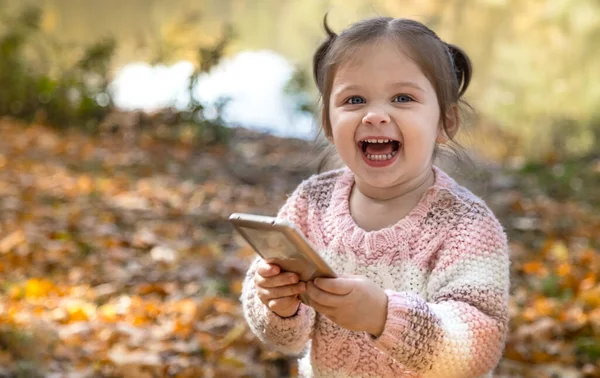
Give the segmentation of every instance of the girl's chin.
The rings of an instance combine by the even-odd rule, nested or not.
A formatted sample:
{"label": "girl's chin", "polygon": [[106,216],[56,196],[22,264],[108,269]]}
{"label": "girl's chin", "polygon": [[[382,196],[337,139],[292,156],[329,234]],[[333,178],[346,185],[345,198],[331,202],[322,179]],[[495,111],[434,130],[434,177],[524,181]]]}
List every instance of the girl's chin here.
{"label": "girl's chin", "polygon": [[370,167],[361,166],[358,170],[353,170],[356,176],[358,176],[362,181],[370,186],[377,188],[388,188],[396,185],[401,177],[401,172],[396,169],[392,171],[388,170],[374,170]]}

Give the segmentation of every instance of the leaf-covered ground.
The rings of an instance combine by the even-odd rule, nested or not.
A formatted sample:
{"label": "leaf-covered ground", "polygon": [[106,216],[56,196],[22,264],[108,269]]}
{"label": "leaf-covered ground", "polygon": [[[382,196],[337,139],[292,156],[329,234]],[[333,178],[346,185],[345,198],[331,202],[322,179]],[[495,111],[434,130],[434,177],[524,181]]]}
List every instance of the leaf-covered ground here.
{"label": "leaf-covered ground", "polygon": [[[6,120],[0,122],[0,369],[0,377],[279,377],[295,375],[295,363],[261,345],[246,327],[238,301],[243,276],[253,253],[230,228],[226,219],[231,212],[254,212],[273,215],[296,184],[315,170],[305,143],[236,130],[229,147],[198,146],[182,141],[141,136],[127,140],[109,136],[89,136],[73,132],[60,134],[40,126],[23,127]],[[505,355],[496,375],[500,377],[600,377],[600,220],[597,213],[600,162],[592,158],[574,162],[525,167],[517,172],[489,171],[484,186],[471,182],[473,189],[483,195],[501,218],[511,239],[512,263],[511,331]]]}

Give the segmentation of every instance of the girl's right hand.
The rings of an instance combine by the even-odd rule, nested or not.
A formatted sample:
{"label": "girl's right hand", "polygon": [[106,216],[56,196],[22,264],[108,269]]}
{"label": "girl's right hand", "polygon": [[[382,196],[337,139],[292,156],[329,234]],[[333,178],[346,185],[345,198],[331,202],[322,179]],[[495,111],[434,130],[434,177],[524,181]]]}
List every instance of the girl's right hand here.
{"label": "girl's right hand", "polygon": [[299,278],[298,274],[291,272],[281,272],[280,266],[260,261],[254,277],[257,294],[262,303],[269,307],[275,313],[281,317],[291,317],[297,313],[300,303],[298,295],[306,291],[306,284],[303,282],[299,282]]}

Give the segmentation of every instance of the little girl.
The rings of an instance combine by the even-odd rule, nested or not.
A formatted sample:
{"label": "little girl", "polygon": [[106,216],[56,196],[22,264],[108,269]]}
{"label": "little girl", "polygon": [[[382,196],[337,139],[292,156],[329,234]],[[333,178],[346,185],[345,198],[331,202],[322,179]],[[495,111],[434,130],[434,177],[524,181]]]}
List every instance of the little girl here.
{"label": "little girl", "polygon": [[[340,278],[298,282],[298,276],[257,259],[249,269],[241,298],[245,316],[253,332],[264,342],[285,353],[300,355],[299,372],[302,377],[432,377],[455,378],[490,377],[502,354],[508,323],[509,256],[506,237],[500,224],[483,201],[457,183],[432,162],[439,146],[453,139],[459,128],[461,99],[471,79],[471,61],[460,48],[443,41],[432,31],[417,21],[379,17],[358,22],[336,36],[324,22],[328,37],[314,55],[314,76],[323,101],[321,127],[347,167],[313,176],[302,182],[279,211],[278,217],[292,221],[305,235]],[[305,291],[310,299],[307,305],[299,301],[298,295]]]}

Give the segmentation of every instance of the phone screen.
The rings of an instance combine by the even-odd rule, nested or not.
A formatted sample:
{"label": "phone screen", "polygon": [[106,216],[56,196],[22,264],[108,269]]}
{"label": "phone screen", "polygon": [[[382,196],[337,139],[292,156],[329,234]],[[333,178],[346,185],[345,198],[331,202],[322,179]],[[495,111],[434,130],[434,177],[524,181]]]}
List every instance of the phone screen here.
{"label": "phone screen", "polygon": [[290,242],[284,234],[276,230],[260,230],[241,226],[241,228],[248,238],[251,243],[258,251],[261,256],[268,262],[279,265],[282,270],[294,272],[300,275],[301,280],[310,280],[315,274],[317,270],[315,266],[309,261],[303,258],[301,254],[296,248],[294,244]]}

